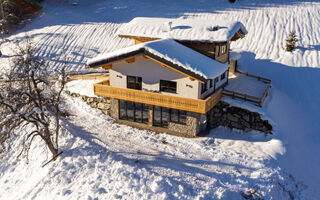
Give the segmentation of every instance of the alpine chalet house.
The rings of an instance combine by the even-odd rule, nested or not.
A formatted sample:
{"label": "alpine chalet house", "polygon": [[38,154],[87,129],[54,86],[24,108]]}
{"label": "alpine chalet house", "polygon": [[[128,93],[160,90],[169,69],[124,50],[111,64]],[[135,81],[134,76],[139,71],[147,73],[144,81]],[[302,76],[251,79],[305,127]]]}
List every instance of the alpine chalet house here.
{"label": "alpine chalet house", "polygon": [[176,19],[162,18],[136,18],[127,24],[121,27],[118,33],[119,37],[135,40],[135,45],[96,57],[88,61],[87,65],[92,68],[102,67],[109,70],[110,79],[94,85],[94,91],[97,96],[109,97],[111,101],[110,115],[119,121],[136,127],[188,137],[193,137],[206,128],[206,113],[214,107],[220,100],[222,93],[222,89],[228,82],[228,73],[234,72],[234,66],[229,63],[229,56],[230,42],[244,37],[248,33],[242,23],[238,22],[226,23],[200,19],[188,19],[180,18]]}

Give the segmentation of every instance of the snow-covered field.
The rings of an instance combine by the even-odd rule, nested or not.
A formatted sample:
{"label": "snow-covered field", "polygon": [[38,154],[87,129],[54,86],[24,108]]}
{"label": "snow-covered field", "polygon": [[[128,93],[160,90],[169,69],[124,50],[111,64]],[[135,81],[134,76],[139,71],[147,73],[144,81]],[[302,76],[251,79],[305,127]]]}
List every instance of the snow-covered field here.
{"label": "snow-covered field", "polygon": [[[320,2],[313,0],[258,0],[254,3],[250,0],[241,0],[233,5],[224,0],[201,0],[196,3],[190,0],[160,1],[97,0],[93,3],[89,0],[78,0],[79,6],[53,1],[45,1],[43,13],[28,24],[18,33],[11,35],[8,39],[23,39],[25,30],[33,38],[39,49],[39,56],[50,61],[50,69],[54,70],[63,64],[60,54],[65,53],[71,60],[69,70],[84,70],[84,65],[88,59],[102,53],[128,46],[134,43],[127,40],[118,38],[115,33],[122,24],[137,16],[144,17],[186,17],[218,20],[228,18],[241,21],[247,28],[248,34],[245,38],[232,44],[232,50],[240,53],[241,57],[239,62],[240,70],[272,79],[272,90],[263,107],[258,109],[264,117],[270,119],[274,126],[274,134],[266,137],[260,133],[254,132],[247,133],[229,130],[222,127],[211,131],[210,136],[194,139],[187,139],[135,129],[124,125],[112,124],[113,120],[99,112],[91,109],[79,99],[67,99],[68,106],[73,116],[64,122],[66,129],[61,140],[61,148],[64,152],[58,160],[41,169],[41,164],[46,158],[46,153],[41,143],[36,143],[32,148],[33,153],[30,164],[26,165],[23,159],[18,163],[16,159],[19,137],[12,144],[11,151],[3,157],[0,166],[0,199],[242,199],[240,193],[255,189],[258,196],[264,199],[320,199],[319,187],[320,183],[320,127],[319,123],[320,117]],[[296,30],[299,40],[299,47],[292,53],[285,52],[283,48],[287,34],[292,28]],[[11,50],[6,42],[2,47],[1,69],[5,64]],[[255,109],[249,104],[232,101],[232,103]]]}

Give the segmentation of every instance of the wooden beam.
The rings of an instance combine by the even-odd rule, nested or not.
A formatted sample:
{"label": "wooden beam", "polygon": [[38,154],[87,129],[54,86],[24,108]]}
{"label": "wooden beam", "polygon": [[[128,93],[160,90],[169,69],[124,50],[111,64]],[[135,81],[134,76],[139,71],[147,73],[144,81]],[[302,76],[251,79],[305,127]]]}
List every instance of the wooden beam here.
{"label": "wooden beam", "polygon": [[112,64],[105,64],[101,66],[103,69],[107,70],[108,69],[112,69]]}
{"label": "wooden beam", "polygon": [[130,57],[132,58],[126,59],[127,64],[128,63],[132,63],[135,62],[135,57]]}

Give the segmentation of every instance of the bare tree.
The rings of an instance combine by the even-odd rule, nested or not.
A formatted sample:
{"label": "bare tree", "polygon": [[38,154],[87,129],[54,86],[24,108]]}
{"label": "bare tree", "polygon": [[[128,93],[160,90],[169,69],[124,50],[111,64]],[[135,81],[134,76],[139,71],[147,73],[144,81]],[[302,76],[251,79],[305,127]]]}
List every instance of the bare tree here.
{"label": "bare tree", "polygon": [[[17,44],[17,55],[12,61],[12,65],[10,71],[7,75],[7,80],[0,84],[0,132],[3,138],[9,138],[14,134],[24,134],[25,139],[22,152],[26,152],[28,158],[30,146],[36,137],[40,137],[45,143],[52,154],[53,158],[56,158],[58,154],[59,134],[61,130],[60,120],[63,112],[61,105],[63,101],[62,97],[62,93],[65,86],[66,80],[64,67],[59,71],[60,77],[57,81],[48,80],[49,74],[47,70],[46,62],[37,58],[35,55],[36,51],[30,38],[26,37],[25,42],[21,44]],[[31,127],[30,131],[21,130],[26,127]]]}

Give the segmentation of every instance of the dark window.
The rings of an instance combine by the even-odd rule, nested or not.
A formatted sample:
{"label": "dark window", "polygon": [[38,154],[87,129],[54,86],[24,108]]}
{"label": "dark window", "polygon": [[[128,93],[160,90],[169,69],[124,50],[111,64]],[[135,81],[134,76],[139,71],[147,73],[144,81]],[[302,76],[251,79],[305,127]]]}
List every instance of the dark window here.
{"label": "dark window", "polygon": [[181,111],[180,109],[179,114],[179,123],[184,124],[186,124],[186,116],[187,112],[185,111]]}
{"label": "dark window", "polygon": [[171,114],[170,119],[171,117],[170,121],[175,123],[179,123],[179,110],[173,109],[171,109],[171,113],[169,114]]}
{"label": "dark window", "polygon": [[150,106],[144,104],[132,102],[128,101],[120,100],[119,105],[119,109],[120,113],[119,118],[123,120],[133,121],[136,122],[148,124],[148,111],[150,108]]}
{"label": "dark window", "polygon": [[127,113],[126,106],[126,101],[120,100],[119,105],[119,112],[120,110],[119,117],[121,119],[126,119],[127,114],[126,111]]}
{"label": "dark window", "polygon": [[219,81],[219,77],[216,77],[214,80],[215,84],[216,83]]}
{"label": "dark window", "polygon": [[162,107],[154,106],[154,111],[153,118],[154,116],[153,122],[153,124],[154,126],[167,127],[164,125],[168,123],[164,122],[163,123],[162,114]]}
{"label": "dark window", "polygon": [[218,44],[216,47],[216,57],[219,57],[220,55],[220,46]]}
{"label": "dark window", "polygon": [[225,72],[222,74],[221,75],[220,80],[226,79],[225,78]]}
{"label": "dark window", "polygon": [[222,45],[221,48],[221,55],[223,55],[227,53],[227,45]]}
{"label": "dark window", "polygon": [[163,107],[154,106],[154,115],[153,113],[154,120],[153,125],[156,126],[164,127],[168,127],[169,122],[184,124],[186,124],[186,111],[183,111],[175,109],[170,109]]}
{"label": "dark window", "polygon": [[213,86],[213,79],[210,79],[209,82],[209,87],[212,88]]}
{"label": "dark window", "polygon": [[141,90],[142,88],[142,79],[141,77],[131,76],[127,76],[127,88]]}
{"label": "dark window", "polygon": [[170,121],[175,123],[186,124],[186,111],[178,110],[174,109],[170,109]]}
{"label": "dark window", "polygon": [[132,102],[128,101],[127,103],[126,101],[127,116],[127,120],[132,121],[134,121],[134,115],[135,117],[134,112],[134,102]]}
{"label": "dark window", "polygon": [[202,94],[207,91],[207,82],[203,83],[201,83],[201,94]]}
{"label": "dark window", "polygon": [[176,93],[176,91],[177,83],[172,81],[160,80],[160,91],[168,92],[172,93]]}

